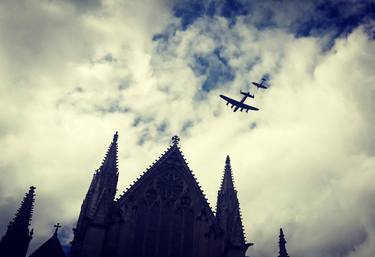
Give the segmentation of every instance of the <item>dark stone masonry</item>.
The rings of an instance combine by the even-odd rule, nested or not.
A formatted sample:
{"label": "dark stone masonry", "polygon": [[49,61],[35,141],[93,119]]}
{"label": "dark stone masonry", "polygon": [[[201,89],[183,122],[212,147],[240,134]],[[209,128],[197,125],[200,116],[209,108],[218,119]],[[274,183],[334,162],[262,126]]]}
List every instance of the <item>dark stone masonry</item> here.
{"label": "dark stone masonry", "polygon": [[[188,166],[179,147],[179,137],[172,137],[172,144],[157,161],[150,166],[119,198],[115,199],[119,174],[118,169],[118,133],[113,138],[105,157],[99,169],[95,173],[81,207],[80,214],[76,226],[70,252],[70,257],[245,257],[248,247],[253,244],[246,242],[238,199],[234,184],[229,156],[226,157],[224,172],[217,198],[216,213],[211,209],[205,196]],[[32,215],[35,187],[31,187],[24,199],[14,219],[10,224],[6,233],[0,242],[0,257],[25,257],[32,234],[29,230],[29,225]],[[30,256],[65,256],[57,236],[57,229],[61,226],[57,223],[55,232],[52,237]],[[289,257],[286,251],[284,235],[280,229],[280,256]]]}

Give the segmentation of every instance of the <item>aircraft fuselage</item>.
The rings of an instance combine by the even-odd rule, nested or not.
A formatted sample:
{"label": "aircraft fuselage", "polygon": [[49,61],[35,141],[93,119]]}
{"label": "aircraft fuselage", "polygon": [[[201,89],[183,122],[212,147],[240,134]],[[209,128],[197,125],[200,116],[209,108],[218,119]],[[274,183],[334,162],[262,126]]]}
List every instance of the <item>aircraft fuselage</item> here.
{"label": "aircraft fuselage", "polygon": [[[241,100],[240,103],[244,103],[247,98],[246,94]],[[238,107],[237,105],[233,111],[234,112],[235,112],[239,109],[239,105]]]}

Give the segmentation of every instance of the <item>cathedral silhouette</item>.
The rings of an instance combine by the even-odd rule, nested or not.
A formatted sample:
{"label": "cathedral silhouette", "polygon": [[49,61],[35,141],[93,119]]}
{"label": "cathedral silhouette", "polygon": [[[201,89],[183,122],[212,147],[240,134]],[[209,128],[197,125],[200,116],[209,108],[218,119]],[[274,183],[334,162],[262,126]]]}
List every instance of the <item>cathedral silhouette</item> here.
{"label": "cathedral silhouette", "polygon": [[[68,255],[72,257],[245,257],[247,249],[253,244],[246,242],[242,221],[239,202],[233,179],[230,158],[226,157],[224,172],[217,198],[216,213],[211,209],[205,196],[188,166],[179,146],[179,137],[173,136],[171,145],[158,160],[151,165],[119,198],[115,199],[118,177],[118,133],[116,132],[100,167],[95,173],[83,202],[76,226],[73,230],[74,236]],[[25,257],[33,234],[33,230],[29,231],[35,195],[35,187],[30,187],[29,191],[24,198],[17,213],[0,242],[0,257]],[[52,236],[33,253],[29,257],[61,257],[66,256],[58,239],[58,233],[59,223]],[[289,257],[285,246],[286,242],[282,228],[280,229],[279,242],[279,257]]]}

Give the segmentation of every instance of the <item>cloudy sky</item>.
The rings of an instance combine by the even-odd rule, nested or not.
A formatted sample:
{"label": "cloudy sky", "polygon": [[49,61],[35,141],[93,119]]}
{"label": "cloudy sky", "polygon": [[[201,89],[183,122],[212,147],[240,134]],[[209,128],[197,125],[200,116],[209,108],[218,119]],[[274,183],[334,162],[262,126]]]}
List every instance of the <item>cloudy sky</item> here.
{"label": "cloudy sky", "polygon": [[[149,166],[169,146],[171,136],[179,134],[183,152],[213,207],[223,171],[225,156],[230,155],[242,210],[247,239],[256,244],[247,253],[253,257],[277,256],[278,228],[284,227],[290,255],[304,257],[372,257],[375,251],[375,18],[375,0],[343,1],[158,0],[1,0],[0,5],[0,181],[0,237],[13,216],[24,194],[30,185],[36,186],[37,197],[32,226],[37,231],[30,248],[34,249],[51,234],[53,224],[60,221],[64,226],[59,236],[66,245],[71,239],[71,230],[76,222],[81,204],[94,170],[98,168],[115,131],[119,130],[119,194]],[[248,113],[232,112],[217,95],[224,94],[236,98],[241,90],[249,90],[257,96],[251,103],[261,111]],[[249,88],[249,83],[267,75],[271,88],[264,91]]]}

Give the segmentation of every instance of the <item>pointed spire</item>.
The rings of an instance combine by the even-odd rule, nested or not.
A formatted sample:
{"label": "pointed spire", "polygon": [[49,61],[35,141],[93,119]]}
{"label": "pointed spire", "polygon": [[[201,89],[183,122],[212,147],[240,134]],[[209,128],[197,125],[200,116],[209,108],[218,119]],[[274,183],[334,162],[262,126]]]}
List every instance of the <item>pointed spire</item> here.
{"label": "pointed spire", "polygon": [[116,142],[117,144],[118,136],[118,131],[116,131],[113,137],[113,142]]}
{"label": "pointed spire", "polygon": [[[118,138],[118,133],[117,130],[109,147],[99,169],[95,172],[88,191],[88,194],[95,194],[94,192],[97,190],[103,190],[103,188],[107,188],[110,198],[114,197],[116,190],[118,179],[118,142],[117,144]],[[96,191],[96,196],[100,195],[100,193]]]}
{"label": "pointed spire", "polygon": [[225,163],[224,173],[220,189],[218,193],[216,214],[216,218],[218,223],[223,230],[227,238],[231,245],[241,246],[245,247],[247,245],[245,241],[245,237],[242,222],[241,215],[239,203],[237,196],[237,192],[235,189],[232,175],[232,171],[230,157],[227,155]]}
{"label": "pointed spire", "polygon": [[230,157],[227,155],[226,159],[225,164],[224,174],[220,190],[220,192],[233,192],[235,191],[233,179],[232,175],[232,171]]}
{"label": "pointed spire", "polygon": [[2,238],[0,242],[0,256],[8,257],[25,257],[31,238],[32,240],[33,230],[29,231],[29,227],[32,217],[33,210],[35,198],[35,187],[31,186],[29,190],[26,194],[13,220],[9,224],[6,233]]}
{"label": "pointed spire", "polygon": [[286,246],[286,242],[282,228],[280,228],[279,241],[279,256],[277,257],[289,257],[288,253],[287,252]]}
{"label": "pointed spire", "polygon": [[[109,219],[109,213],[115,198],[119,173],[118,172],[118,132],[116,132],[99,169],[95,173],[93,177],[87,193],[81,207],[81,211],[78,219],[74,234],[74,238],[72,242],[72,256],[78,256],[82,255],[87,256],[92,256],[92,253],[87,253],[84,251],[90,251],[93,249],[88,249],[82,248],[82,243],[91,240],[86,233],[87,229],[94,224],[103,224],[99,231],[103,232]],[[102,245],[95,245],[99,249]]]}
{"label": "pointed spire", "polygon": [[26,193],[24,198],[19,209],[18,210],[13,220],[10,224],[10,229],[12,230],[21,231],[28,230],[28,225],[29,227],[32,217],[35,198],[35,187],[31,186],[29,189],[28,193]]}
{"label": "pointed spire", "polygon": [[117,165],[118,159],[118,142],[117,144],[118,138],[118,134],[117,130],[113,137],[113,139],[108,149],[104,159],[98,171],[105,172],[108,170],[113,172],[116,174],[118,173],[118,169]]}

